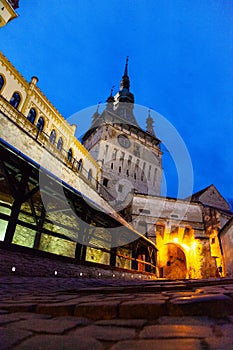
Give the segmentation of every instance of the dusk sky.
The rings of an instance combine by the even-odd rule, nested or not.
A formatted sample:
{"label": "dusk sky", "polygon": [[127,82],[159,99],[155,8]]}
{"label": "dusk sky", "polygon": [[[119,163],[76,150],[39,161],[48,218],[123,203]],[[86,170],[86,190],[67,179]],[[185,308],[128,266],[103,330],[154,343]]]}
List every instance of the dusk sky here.
{"label": "dusk sky", "polygon": [[[38,86],[67,120],[81,110],[105,101],[109,94],[112,86],[116,84],[114,94],[118,91],[120,81],[124,71],[125,57],[129,55],[129,73],[131,84],[131,90],[134,94],[136,103],[156,111],[169,121],[178,132],[186,145],[192,161],[194,173],[194,184],[193,193],[213,183],[225,198],[233,198],[233,178],[232,174],[233,144],[232,130],[233,124],[233,2],[229,0],[110,0],[36,0],[32,1],[20,0],[18,12],[19,17],[0,29],[0,49],[22,75],[29,81],[34,74],[39,78]],[[168,195],[176,197],[177,193],[177,177],[174,170],[172,150],[166,151],[165,145],[161,147],[164,152],[163,165],[168,185]],[[91,114],[88,118],[77,118],[78,132],[80,136],[91,124]],[[139,124],[144,129],[146,116],[136,116]],[[160,138],[158,122],[155,117],[155,133]]]}

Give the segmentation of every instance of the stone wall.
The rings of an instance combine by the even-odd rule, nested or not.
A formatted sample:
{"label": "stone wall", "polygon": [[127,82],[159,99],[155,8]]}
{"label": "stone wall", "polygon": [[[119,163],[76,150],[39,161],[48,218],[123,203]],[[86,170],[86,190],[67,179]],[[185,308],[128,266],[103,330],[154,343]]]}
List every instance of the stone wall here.
{"label": "stone wall", "polygon": [[96,264],[89,262],[79,262],[73,259],[55,255],[22,247],[12,245],[10,249],[0,242],[0,276],[7,276],[12,275],[36,277],[38,276],[43,277],[66,277],[89,278],[111,278],[150,279],[155,278],[155,275],[146,272],[130,271],[126,269],[116,268],[100,264]]}
{"label": "stone wall", "polygon": [[233,229],[233,219],[231,219],[229,223],[223,228],[222,232],[220,232],[220,238],[222,250],[223,251],[224,261],[223,268],[226,276],[233,277]]}

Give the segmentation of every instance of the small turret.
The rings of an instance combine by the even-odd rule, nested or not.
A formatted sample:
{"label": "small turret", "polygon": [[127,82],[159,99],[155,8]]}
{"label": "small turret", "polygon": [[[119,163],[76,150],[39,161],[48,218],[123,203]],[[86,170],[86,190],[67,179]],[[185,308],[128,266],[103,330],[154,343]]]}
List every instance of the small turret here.
{"label": "small turret", "polygon": [[93,125],[98,118],[100,116],[99,111],[99,104],[98,102],[97,108],[93,115],[92,116],[92,123]]}
{"label": "small turret", "polygon": [[154,128],[153,126],[154,122],[152,116],[151,118],[150,108],[148,111],[148,116],[146,120],[146,131],[153,136],[155,136]]}
{"label": "small turret", "polygon": [[115,85],[113,85],[111,89],[110,95],[107,99],[106,101],[107,103],[106,109],[109,111],[113,111],[115,99],[113,96],[113,92]]}

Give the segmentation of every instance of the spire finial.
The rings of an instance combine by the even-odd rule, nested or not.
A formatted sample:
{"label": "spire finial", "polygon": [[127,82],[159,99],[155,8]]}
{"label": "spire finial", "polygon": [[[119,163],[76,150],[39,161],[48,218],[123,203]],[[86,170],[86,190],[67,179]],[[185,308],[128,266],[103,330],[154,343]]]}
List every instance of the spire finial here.
{"label": "spire finial", "polygon": [[126,61],[125,65],[124,76],[128,76],[128,66],[129,56],[126,56]]}

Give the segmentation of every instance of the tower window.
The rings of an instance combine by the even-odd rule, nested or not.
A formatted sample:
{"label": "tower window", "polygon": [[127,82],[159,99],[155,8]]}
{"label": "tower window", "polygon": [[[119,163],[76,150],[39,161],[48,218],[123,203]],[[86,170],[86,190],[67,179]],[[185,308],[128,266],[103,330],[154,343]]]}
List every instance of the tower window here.
{"label": "tower window", "polygon": [[107,187],[108,185],[109,180],[106,178],[104,178],[103,181],[103,186]]}
{"label": "tower window", "polygon": [[135,172],[134,174],[134,178],[136,181],[137,176]]}
{"label": "tower window", "polygon": [[119,166],[119,173],[121,173],[121,166]]}
{"label": "tower window", "polygon": [[126,175],[129,176],[129,170],[127,168],[126,173]]}
{"label": "tower window", "polygon": [[40,133],[41,131],[42,133],[44,126],[44,121],[43,117],[40,117],[38,120],[36,127]]}
{"label": "tower window", "polygon": [[132,160],[132,156],[129,155],[128,161],[128,165],[130,168]]}
{"label": "tower window", "polygon": [[112,156],[112,159],[115,160],[116,160],[117,153],[117,149],[114,149]]}
{"label": "tower window", "polygon": [[154,187],[157,177],[157,169],[156,167],[154,173],[153,185]]}
{"label": "tower window", "polygon": [[122,161],[124,161],[125,153],[123,152],[121,152],[120,161],[124,162]]}
{"label": "tower window", "polygon": [[115,168],[114,167],[114,164],[112,162],[111,164],[111,169]]}
{"label": "tower window", "polygon": [[27,118],[33,125],[36,118],[36,110],[33,108],[31,108],[28,114]]}
{"label": "tower window", "polygon": [[148,180],[150,180],[151,176],[151,165],[149,166],[148,175]]}
{"label": "tower window", "polygon": [[14,92],[11,98],[10,103],[14,108],[18,108],[19,104],[21,100],[20,94],[18,92]]}
{"label": "tower window", "polygon": [[51,133],[49,139],[52,144],[56,143],[55,142],[56,137],[56,133],[54,129],[51,131]]}
{"label": "tower window", "polygon": [[122,193],[123,191],[123,185],[119,184],[118,188],[118,192]]}
{"label": "tower window", "polygon": [[57,148],[60,152],[62,149],[63,145],[63,141],[62,137],[59,137],[57,144]]}
{"label": "tower window", "polygon": [[1,91],[4,85],[4,81],[5,82],[3,77],[4,76],[0,75],[0,91]]}

